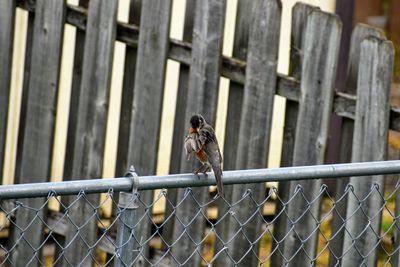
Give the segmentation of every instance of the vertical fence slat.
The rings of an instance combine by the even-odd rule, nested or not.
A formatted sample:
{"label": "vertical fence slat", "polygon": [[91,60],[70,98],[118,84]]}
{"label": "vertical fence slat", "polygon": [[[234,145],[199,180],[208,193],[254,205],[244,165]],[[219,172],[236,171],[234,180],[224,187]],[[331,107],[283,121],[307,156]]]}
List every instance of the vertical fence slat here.
{"label": "vertical fence slat", "polygon": [[[32,55],[30,67],[29,88],[27,95],[25,128],[22,138],[20,159],[18,181],[22,183],[29,182],[44,182],[49,178],[51,162],[55,120],[55,114],[59,77],[59,71],[63,34],[65,7],[65,0],[57,0],[49,2],[42,0],[37,0],[33,32]],[[12,260],[16,266],[25,266],[29,264],[37,264],[40,259],[40,251],[35,251],[41,242],[43,225],[38,217],[44,218],[45,214],[42,210],[37,213],[22,208],[17,213],[15,220],[22,227],[27,227],[32,221],[36,221],[23,233],[18,229],[14,229],[12,240],[17,240],[20,235],[24,236],[19,245],[12,253]],[[24,204],[38,208],[44,204],[44,198],[24,200]]]}
{"label": "vertical fence slat", "polygon": [[[138,173],[142,175],[150,175],[156,172],[158,146],[161,121],[162,104],[167,56],[169,47],[169,35],[171,11],[171,1],[146,0],[142,2],[140,25],[140,29],[135,77],[134,88],[134,94],[130,125],[126,125],[130,130],[128,157],[127,163],[134,165]],[[150,222],[143,219],[138,230],[139,238],[146,239],[150,234]],[[153,191],[142,192],[140,198],[145,203],[150,203],[153,199]],[[139,217],[143,216],[144,210],[140,208],[137,212]],[[148,253],[146,248],[143,249],[146,257]]]}
{"label": "vertical fence slat", "polygon": [[[183,123],[185,126],[181,135],[185,137],[191,116],[200,112],[210,124],[214,126],[216,114],[220,74],[221,56],[226,0],[208,0],[204,1],[196,1],[196,11],[193,32],[192,53],[189,77],[189,86],[187,94],[186,110]],[[199,253],[201,253],[201,246],[196,246],[191,240],[198,242],[202,239],[205,225],[205,221],[203,217],[197,216],[190,226],[186,228],[186,232],[172,250],[175,258],[181,263],[191,257],[186,266],[199,266],[201,259]],[[191,197],[189,195],[176,212],[176,216],[184,223],[188,223],[198,211],[198,207],[194,205]],[[194,169],[194,161],[188,162],[182,152],[181,160],[180,172],[192,172]],[[208,188],[193,188],[192,192],[198,200],[204,201],[208,194]],[[179,221],[175,219],[174,228],[174,240],[178,239],[184,229]],[[180,188],[177,195],[179,200],[183,198],[185,190]],[[192,256],[189,255],[196,251]]]}
{"label": "vertical fence slat", "polygon": [[[82,76],[77,109],[76,127],[75,140],[73,151],[72,178],[83,177],[87,179],[101,177],[103,165],[103,158],[107,120],[108,105],[116,27],[117,0],[110,1],[92,0],[89,4],[87,28],[85,35]],[[69,244],[65,250],[65,265],[91,266],[92,259],[95,255],[95,249],[90,248],[97,239],[97,219],[91,218],[93,208],[86,201],[90,201],[95,206],[99,196],[91,195],[77,201],[68,209],[69,220],[65,243]],[[83,227],[80,231],[79,238],[76,238],[78,227]],[[70,203],[77,198],[73,197]]]}
{"label": "vertical fence slat", "polygon": [[[360,53],[360,49],[362,40],[369,36],[383,37],[383,32],[377,29],[363,24],[357,25],[352,34],[350,48],[347,79],[346,80],[346,85],[343,92],[349,94],[356,95]],[[342,252],[343,244],[344,229],[342,228],[346,214],[346,207],[347,203],[346,199],[336,203],[336,207],[332,223],[332,232],[339,232],[331,242],[329,264],[331,266],[337,266],[338,260]],[[341,139],[340,144],[339,161],[342,163],[346,163],[351,162],[353,136],[354,120],[347,118],[342,118]],[[336,180],[336,191],[335,195],[337,199],[342,196],[348,183],[349,179],[345,177]]]}
{"label": "vertical fence slat", "polygon": [[0,184],[2,184],[2,178],[4,159],[7,125],[10,89],[11,79],[11,73],[13,49],[14,24],[15,12],[15,0],[8,0],[0,3],[0,42],[0,174]]}
{"label": "vertical fence slat", "polygon": [[[340,41],[341,25],[339,19],[335,16],[315,9],[309,16],[306,25],[304,40],[303,62],[301,78],[301,96],[299,106],[299,112],[296,130],[296,138],[293,155],[293,165],[297,166],[317,164],[323,164],[329,129],[329,125],[333,96],[334,83],[336,76],[336,67]],[[317,181],[308,181],[292,182],[290,192],[293,193],[298,184],[304,189],[303,194],[307,197],[307,202],[299,193],[288,209],[288,216],[292,221],[300,220],[294,227],[288,220],[287,228],[290,233],[284,243],[284,250],[285,258],[294,261],[300,266],[307,266],[314,263],[317,234],[313,231],[319,226],[312,216],[319,217],[319,200],[310,205],[306,204],[318,194],[321,182]],[[299,218],[305,210],[310,210],[306,214]],[[301,240],[308,239],[304,244]]]}
{"label": "vertical fence slat", "polygon": [[[236,164],[236,168],[240,169],[265,167],[267,162],[272,116],[273,105],[276,87],[277,69],[281,12],[281,2],[276,0],[258,0],[253,5],[253,19],[250,26],[247,59],[246,75],[242,110],[240,121],[238,145]],[[261,223],[257,216],[239,229],[238,225],[234,225],[235,230],[240,232],[229,249],[240,266],[257,266],[258,256],[259,247],[249,242],[255,242],[261,233]],[[249,198],[241,204],[248,208],[235,210],[235,217],[242,223],[246,222],[260,207],[256,206]],[[265,184],[247,184],[246,188],[251,190],[252,197],[260,204],[265,197]],[[242,198],[243,185],[233,187],[232,198],[234,202]]]}
{"label": "vertical fence slat", "polygon": [[[290,53],[290,64],[289,75],[297,80],[301,80],[302,62],[302,51],[304,50],[303,43],[304,33],[308,15],[315,9],[319,9],[317,7],[301,3],[296,3],[292,10],[291,46]],[[274,223],[273,236],[274,234],[273,245],[271,251],[275,253],[271,257],[271,264],[274,266],[281,266],[283,262],[282,254],[284,249],[280,245],[286,233],[286,216],[282,213],[282,209],[286,208],[281,201],[285,202],[288,201],[290,194],[290,184],[289,180],[284,182],[279,182],[279,198],[281,199],[276,202],[276,215],[281,214]],[[288,99],[286,101],[285,118],[281,162],[281,167],[290,167],[293,163],[293,153],[295,142],[295,135],[298,113],[299,103]]]}
{"label": "vertical fence slat", "polygon": [[[70,180],[72,177],[73,162],[74,152],[74,147],[76,136],[77,118],[79,113],[77,108],[79,104],[80,90],[82,78],[84,52],[85,44],[85,31],[76,28],[75,47],[75,51],[73,67],[73,75],[71,89],[70,103],[68,121],[68,127],[66,148],[65,155],[63,176],[63,180]],[[85,8],[88,8],[89,0],[80,0],[79,5]],[[66,199],[64,197],[63,201]]]}
{"label": "vertical fence slat", "polygon": [[[182,145],[185,137],[184,133],[188,123],[184,121],[185,119],[186,106],[189,82],[190,67],[181,63],[180,68],[177,94],[173,136],[172,141],[170,167],[169,172],[172,174],[180,172],[180,161],[183,152]],[[196,2],[198,0],[187,0],[186,5],[184,26],[183,37],[183,41],[190,42],[192,41],[194,19]],[[173,213],[174,206],[177,202],[178,189],[168,189],[168,198],[170,201],[166,203],[165,214],[165,219]],[[163,237],[167,244],[172,244],[174,222],[173,218],[164,224],[163,231]],[[166,248],[166,243],[162,245]]]}
{"label": "vertical fence slat", "polygon": [[[389,120],[389,100],[392,77],[394,49],[392,43],[375,37],[368,37],[361,44],[357,89],[357,96],[356,115],[354,125],[353,147],[352,154],[352,162],[374,161],[387,160],[387,144]],[[350,182],[354,187],[354,193],[358,199],[351,193],[348,197],[346,233],[344,237],[342,266],[375,266],[377,262],[377,251],[375,245],[379,241],[381,218],[381,212],[377,212],[384,205],[381,195],[384,191],[384,175],[378,175],[363,178],[350,178]],[[367,201],[358,202],[370,193],[371,187],[379,186],[370,194]]]}
{"label": "vertical fence slat", "polygon": [[[223,166],[224,170],[233,170],[235,169],[239,135],[240,119],[241,115],[244,90],[244,85],[233,81],[230,81],[228,100],[228,105],[225,129],[225,139],[223,155]],[[252,19],[252,9],[254,2],[253,0],[243,0],[237,2],[237,7],[235,31],[234,41],[232,55],[236,58],[245,61],[247,54],[248,42],[250,27]],[[233,226],[231,221],[224,219],[216,226],[216,230],[219,234],[222,240],[228,240],[233,234]],[[223,253],[215,259],[214,264],[216,266],[228,266],[233,263],[230,258]],[[227,205],[225,201],[218,201],[218,217],[220,219],[229,207]],[[232,202],[232,194],[233,186],[231,185],[224,186],[225,194],[225,198],[228,202]],[[217,237],[214,251],[216,253],[222,249],[225,245]]]}

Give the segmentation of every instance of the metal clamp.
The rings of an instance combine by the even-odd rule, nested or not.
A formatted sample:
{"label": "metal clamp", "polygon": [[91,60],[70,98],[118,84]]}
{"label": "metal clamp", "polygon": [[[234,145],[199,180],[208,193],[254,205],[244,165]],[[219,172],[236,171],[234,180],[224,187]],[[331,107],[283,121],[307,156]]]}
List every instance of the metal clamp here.
{"label": "metal clamp", "polygon": [[139,206],[139,195],[138,191],[139,183],[139,178],[137,174],[133,165],[132,165],[129,170],[124,176],[132,181],[132,188],[131,192],[120,192],[118,206],[123,209],[137,209]]}

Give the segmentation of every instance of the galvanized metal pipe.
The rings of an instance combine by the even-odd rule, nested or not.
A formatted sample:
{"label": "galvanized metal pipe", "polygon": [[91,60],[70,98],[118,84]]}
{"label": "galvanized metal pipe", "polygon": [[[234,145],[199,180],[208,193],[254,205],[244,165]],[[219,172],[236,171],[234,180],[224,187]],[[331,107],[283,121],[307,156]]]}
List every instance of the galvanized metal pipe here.
{"label": "galvanized metal pipe", "polygon": [[[322,165],[278,168],[228,171],[223,173],[223,180],[224,184],[241,184],[265,182],[329,178],[364,176],[383,174],[400,174],[400,160],[390,161]],[[107,192],[111,189],[114,191],[131,191],[133,182],[131,178],[124,178],[104,179],[76,180],[72,181],[42,183],[7,185],[0,186],[0,199],[35,197],[40,197],[47,196],[52,192],[57,195],[73,195],[83,191],[87,194]],[[143,176],[139,178],[138,190],[147,190],[165,188],[192,187],[215,185],[215,180],[213,174],[209,172],[208,179],[202,174],[199,178],[192,174],[179,174],[159,176]]]}

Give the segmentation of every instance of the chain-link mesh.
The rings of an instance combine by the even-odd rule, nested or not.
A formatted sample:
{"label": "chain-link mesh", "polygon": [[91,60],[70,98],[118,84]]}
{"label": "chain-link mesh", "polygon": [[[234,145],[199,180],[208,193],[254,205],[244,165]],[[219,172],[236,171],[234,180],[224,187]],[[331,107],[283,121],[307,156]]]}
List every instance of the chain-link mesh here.
{"label": "chain-link mesh", "polygon": [[[244,187],[240,199],[233,202],[218,198],[199,199],[189,187],[175,205],[170,200],[166,189],[155,191],[154,201],[145,204],[140,197],[140,192],[132,195],[138,205],[118,205],[113,192],[104,193],[101,198],[97,195],[86,195],[83,191],[76,196],[58,197],[51,195],[44,199],[38,198],[36,202],[26,199],[2,201],[0,207],[0,265],[19,265],[20,250],[24,249],[29,251],[27,265],[53,265],[62,263],[66,266],[82,265],[86,262],[92,262],[101,266],[111,266],[118,260],[121,266],[131,266],[139,262],[152,266],[191,266],[190,261],[196,257],[200,257],[202,265],[216,266],[215,262],[221,257],[238,266],[246,256],[256,257],[261,266],[270,266],[272,256],[277,254],[284,264],[290,263],[298,253],[304,253],[303,246],[308,242],[317,242],[317,250],[315,255],[308,255],[311,263],[318,266],[327,266],[329,260],[339,266],[343,257],[353,249],[358,249],[358,243],[364,234],[372,232],[374,237],[372,250],[361,256],[368,257],[373,251],[378,251],[378,266],[388,266],[392,264],[393,256],[400,249],[394,245],[393,236],[400,229],[395,214],[395,195],[399,188],[399,184],[387,189],[385,195],[377,184],[373,184],[366,196],[360,196],[352,185],[348,185],[341,196],[333,197],[326,185],[321,186],[319,194],[310,198],[305,193],[305,189],[298,186],[288,200],[283,200],[275,187],[267,190],[265,199],[259,203],[253,196],[251,192]],[[308,216],[313,218],[315,227],[309,236],[301,236],[296,230],[303,219]],[[307,205],[298,218],[289,217],[290,202],[304,200]],[[301,240],[301,244],[292,255],[287,255],[282,245],[286,238],[296,238]],[[188,218],[180,218],[178,211],[185,202],[190,202],[197,210]],[[351,241],[350,246],[337,253],[337,248],[332,247],[333,241],[342,235]],[[280,238],[274,232],[275,223],[282,215],[286,221],[286,233]],[[256,239],[249,239],[245,228],[256,221],[261,222],[261,227],[257,232]],[[373,196],[378,196],[382,203],[376,211],[366,210],[365,203]],[[346,226],[355,214],[361,225],[361,232],[351,233]],[[232,246],[237,238],[245,241],[245,253],[240,256]],[[357,208],[344,214],[338,207],[349,201],[355,201]],[[196,228],[200,230],[204,228],[196,224],[200,221],[205,223],[205,230],[198,241],[191,234]],[[250,217],[241,219],[237,214],[240,209],[252,210]],[[335,233],[332,229],[333,216],[341,221],[340,227]],[[163,231],[168,223],[174,223],[172,235]],[[43,225],[42,232],[31,232],[32,226],[38,224]],[[311,207],[316,204],[321,205],[319,214],[313,214]],[[33,219],[29,221],[16,220],[18,213]],[[150,225],[151,232],[145,234],[139,229],[144,225]],[[221,234],[227,224],[230,225],[232,235]],[[164,214],[166,204],[172,206],[173,214]],[[374,221],[379,221],[380,231],[376,232],[372,226]],[[129,257],[123,257],[124,249],[131,245]],[[80,250],[84,257],[80,258],[70,252]],[[41,237],[38,245],[34,245],[34,236]],[[111,205],[117,208],[117,212],[112,216]],[[275,210],[279,202],[284,209]],[[186,247],[193,247],[193,251],[187,251]],[[123,228],[128,231],[116,233]]]}

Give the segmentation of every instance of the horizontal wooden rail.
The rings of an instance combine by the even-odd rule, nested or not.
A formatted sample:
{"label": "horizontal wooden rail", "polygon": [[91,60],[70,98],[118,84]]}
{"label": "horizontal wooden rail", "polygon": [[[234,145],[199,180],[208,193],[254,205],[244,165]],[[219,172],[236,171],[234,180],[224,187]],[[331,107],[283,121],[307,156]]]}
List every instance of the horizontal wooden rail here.
{"label": "horizontal wooden rail", "polygon": [[[222,62],[221,75],[230,80],[243,84],[245,80],[246,62],[238,59],[225,56],[222,56]],[[293,101],[298,101],[300,94],[300,81],[283,74],[278,74],[278,79],[277,94]],[[334,102],[334,113],[339,116],[354,119],[356,96],[338,92],[336,92]],[[191,44],[183,41],[171,38],[170,41],[169,58],[185,65],[190,65],[191,61]],[[138,42],[139,32],[139,27],[133,24],[129,24],[122,22],[118,22],[116,39],[124,43],[129,46],[136,47]],[[67,4],[66,21],[67,23],[83,31],[86,31],[87,12],[86,8]],[[391,107],[390,114],[390,122],[389,126],[391,130],[400,131],[400,108],[395,107]],[[17,6],[30,12],[35,12],[36,0],[17,0]]]}

